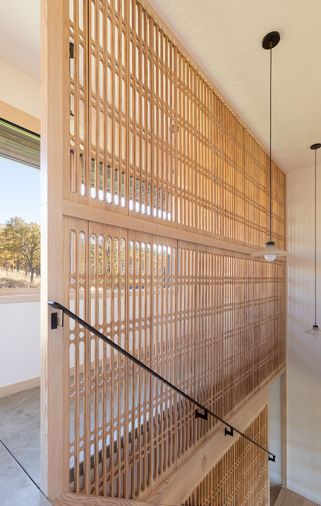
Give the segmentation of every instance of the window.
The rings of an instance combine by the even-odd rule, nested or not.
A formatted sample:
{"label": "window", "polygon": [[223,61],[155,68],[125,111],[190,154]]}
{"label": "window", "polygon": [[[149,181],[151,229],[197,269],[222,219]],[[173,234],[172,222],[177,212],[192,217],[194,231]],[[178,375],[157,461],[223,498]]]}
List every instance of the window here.
{"label": "window", "polygon": [[39,161],[40,145],[39,136],[5,121],[0,119],[0,295],[28,294],[39,291],[40,283],[40,178]]}

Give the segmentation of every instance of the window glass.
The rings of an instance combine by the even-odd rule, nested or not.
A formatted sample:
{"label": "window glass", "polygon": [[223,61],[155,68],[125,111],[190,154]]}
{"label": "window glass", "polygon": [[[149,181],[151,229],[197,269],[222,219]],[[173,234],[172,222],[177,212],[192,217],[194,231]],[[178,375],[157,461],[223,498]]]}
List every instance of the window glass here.
{"label": "window glass", "polygon": [[0,156],[0,295],[11,293],[28,293],[39,290],[40,282],[40,170],[24,163]]}

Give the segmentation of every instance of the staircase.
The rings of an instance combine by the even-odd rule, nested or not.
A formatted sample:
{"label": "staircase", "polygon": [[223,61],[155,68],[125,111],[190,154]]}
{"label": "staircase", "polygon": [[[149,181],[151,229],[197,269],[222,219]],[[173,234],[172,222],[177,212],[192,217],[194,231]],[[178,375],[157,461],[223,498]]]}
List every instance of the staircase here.
{"label": "staircase", "polygon": [[[75,506],[77,505],[90,506],[142,506],[147,505],[147,503],[139,501],[133,501],[109,498],[97,497],[86,497],[82,495],[72,494],[66,494],[58,500],[54,502],[54,506]],[[272,486],[270,490],[270,506],[320,506],[319,504],[311,501],[287,489],[282,488],[279,486]]]}

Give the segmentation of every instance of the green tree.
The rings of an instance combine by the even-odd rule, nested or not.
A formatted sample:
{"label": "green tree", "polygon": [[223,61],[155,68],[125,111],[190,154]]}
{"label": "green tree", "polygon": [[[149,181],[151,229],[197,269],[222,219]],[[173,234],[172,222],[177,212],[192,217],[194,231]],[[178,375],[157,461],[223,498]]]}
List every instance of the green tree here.
{"label": "green tree", "polygon": [[1,224],[0,227],[0,267],[7,271],[10,269],[12,269],[16,267],[15,257],[13,253],[12,248],[8,248],[7,233],[7,229],[6,225]]}
{"label": "green tree", "polygon": [[9,220],[1,230],[1,243],[0,254],[1,262],[9,262],[11,267],[13,266],[18,269],[23,267],[27,273],[30,273],[30,281],[32,284],[35,273],[40,272],[40,226],[36,223],[26,223],[21,217],[14,217]]}

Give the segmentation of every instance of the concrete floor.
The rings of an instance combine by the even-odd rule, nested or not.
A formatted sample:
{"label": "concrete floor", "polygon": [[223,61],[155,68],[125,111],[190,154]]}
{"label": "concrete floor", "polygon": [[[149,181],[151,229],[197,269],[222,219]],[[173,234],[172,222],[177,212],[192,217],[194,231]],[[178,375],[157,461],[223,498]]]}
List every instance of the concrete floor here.
{"label": "concrete floor", "polygon": [[[0,438],[39,486],[40,474],[40,388],[35,388],[17,394],[0,399]],[[0,444],[0,506],[47,506],[51,504],[46,500],[9,453]]]}

